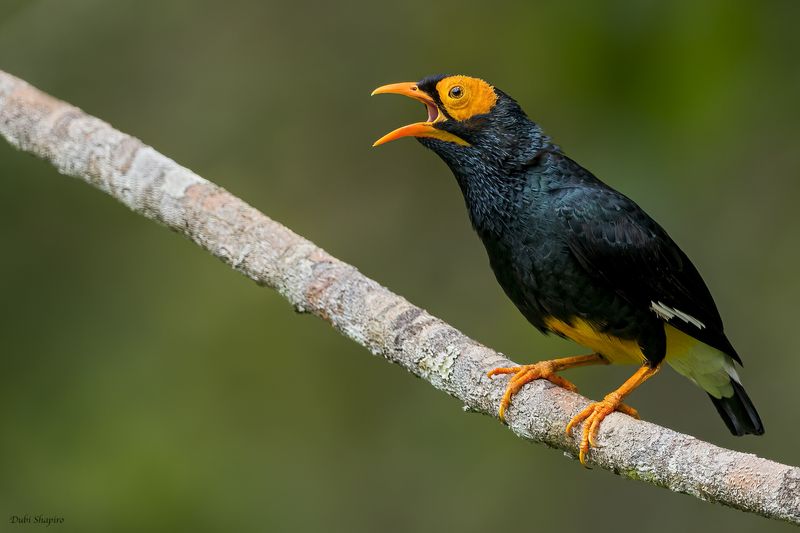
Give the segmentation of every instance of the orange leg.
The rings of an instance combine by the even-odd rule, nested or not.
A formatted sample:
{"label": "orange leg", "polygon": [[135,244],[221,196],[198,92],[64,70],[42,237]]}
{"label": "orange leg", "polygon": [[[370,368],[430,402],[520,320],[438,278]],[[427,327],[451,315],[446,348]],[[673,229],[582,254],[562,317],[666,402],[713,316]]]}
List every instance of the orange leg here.
{"label": "orange leg", "polygon": [[488,373],[489,377],[500,374],[514,374],[509,383],[502,399],[499,411],[499,419],[504,420],[505,413],[510,403],[512,396],[518,392],[524,385],[536,379],[545,379],[561,387],[571,391],[576,391],[577,387],[569,381],[554,373],[569,368],[598,364],[607,364],[609,362],[596,353],[587,355],[567,357],[558,359],[538,362],[533,364],[511,367],[496,368]]}
{"label": "orange leg", "polygon": [[579,450],[579,459],[582,465],[586,466],[585,457],[591,447],[596,447],[596,437],[603,419],[615,410],[636,418],[640,418],[636,410],[624,404],[622,400],[645,381],[658,372],[660,366],[643,366],[619,388],[605,396],[602,401],[589,404],[586,408],[572,418],[566,428],[567,434],[580,423],[584,422]]}

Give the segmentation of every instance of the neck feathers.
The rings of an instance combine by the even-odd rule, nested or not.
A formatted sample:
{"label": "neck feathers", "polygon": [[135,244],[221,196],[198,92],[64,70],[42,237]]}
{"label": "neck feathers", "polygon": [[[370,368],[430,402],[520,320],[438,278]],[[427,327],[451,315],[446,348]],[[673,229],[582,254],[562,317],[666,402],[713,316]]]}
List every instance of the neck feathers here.
{"label": "neck feathers", "polygon": [[[513,124],[502,123],[484,130],[477,136],[473,138],[470,146],[461,146],[434,139],[419,139],[423,144],[437,153],[451,169],[462,191],[473,227],[480,235],[499,235],[514,217],[518,201],[530,177],[530,168],[536,165],[542,154],[559,150],[541,130],[538,125],[527,119],[520,121],[517,115]],[[492,119],[502,121],[505,117],[501,116]]]}

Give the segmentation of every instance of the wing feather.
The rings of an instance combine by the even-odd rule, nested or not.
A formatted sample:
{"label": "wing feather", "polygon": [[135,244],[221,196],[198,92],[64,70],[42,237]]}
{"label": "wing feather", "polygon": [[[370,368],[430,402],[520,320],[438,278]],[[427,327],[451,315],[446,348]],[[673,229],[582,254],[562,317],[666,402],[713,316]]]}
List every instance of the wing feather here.
{"label": "wing feather", "polygon": [[646,308],[674,327],[693,337],[722,351],[741,363],[740,358],[724,334],[722,321],[712,296],[698,271],[686,255],[660,226],[630,199],[598,181],[590,186],[567,188],[561,191],[557,211],[563,223],[569,249],[583,269],[590,275],[608,284],[622,297],[634,306]]}

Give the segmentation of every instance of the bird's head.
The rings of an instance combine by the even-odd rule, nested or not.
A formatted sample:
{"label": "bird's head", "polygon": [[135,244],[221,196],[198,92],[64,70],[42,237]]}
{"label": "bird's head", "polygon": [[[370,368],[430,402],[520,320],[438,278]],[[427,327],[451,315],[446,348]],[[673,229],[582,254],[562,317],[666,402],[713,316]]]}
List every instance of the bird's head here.
{"label": "bird's head", "polygon": [[410,97],[423,103],[427,111],[427,120],[398,128],[377,140],[373,147],[404,137],[416,137],[425,146],[432,149],[446,161],[456,173],[467,168],[475,170],[476,164],[509,170],[527,160],[546,140],[537,125],[531,122],[514,99],[482,79],[461,75],[439,75],[426,78],[418,82],[408,82],[385,85],[374,90],[372,94],[394,93]]}

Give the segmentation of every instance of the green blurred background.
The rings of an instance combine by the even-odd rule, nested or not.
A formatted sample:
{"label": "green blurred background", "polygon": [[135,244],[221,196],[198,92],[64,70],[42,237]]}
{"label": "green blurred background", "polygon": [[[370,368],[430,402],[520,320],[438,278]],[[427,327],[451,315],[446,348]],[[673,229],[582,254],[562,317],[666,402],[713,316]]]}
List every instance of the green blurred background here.
{"label": "green blurred background", "polygon": [[[431,2],[326,2],[3,0],[0,4],[0,67],[130,133],[225,188],[478,340],[523,362],[577,352],[573,344],[539,335],[504,297],[470,228],[457,185],[439,159],[409,139],[371,150],[374,138],[425,115],[418,105],[398,97],[368,98],[374,86],[446,71],[481,76],[513,95],[572,157],[630,196],[660,221],[692,257],[714,293],[731,337],[747,365],[741,374],[767,425],[765,437],[731,437],[703,392],[670,370],[646,385],[631,400],[645,418],[721,445],[797,465],[800,356],[797,320],[800,248],[798,124],[800,120],[800,2]],[[525,443],[487,417],[464,414],[459,403],[345,339],[316,318],[296,315],[276,293],[258,287],[185,240],[124,208],[81,182],[60,176],[48,165],[0,143],[2,183],[0,373],[0,530],[19,530],[5,521],[13,514],[63,515],[63,531],[625,531],[787,531],[790,527],[595,470],[587,471],[555,451]],[[631,368],[593,368],[569,372],[587,396],[599,397],[625,379]]]}

